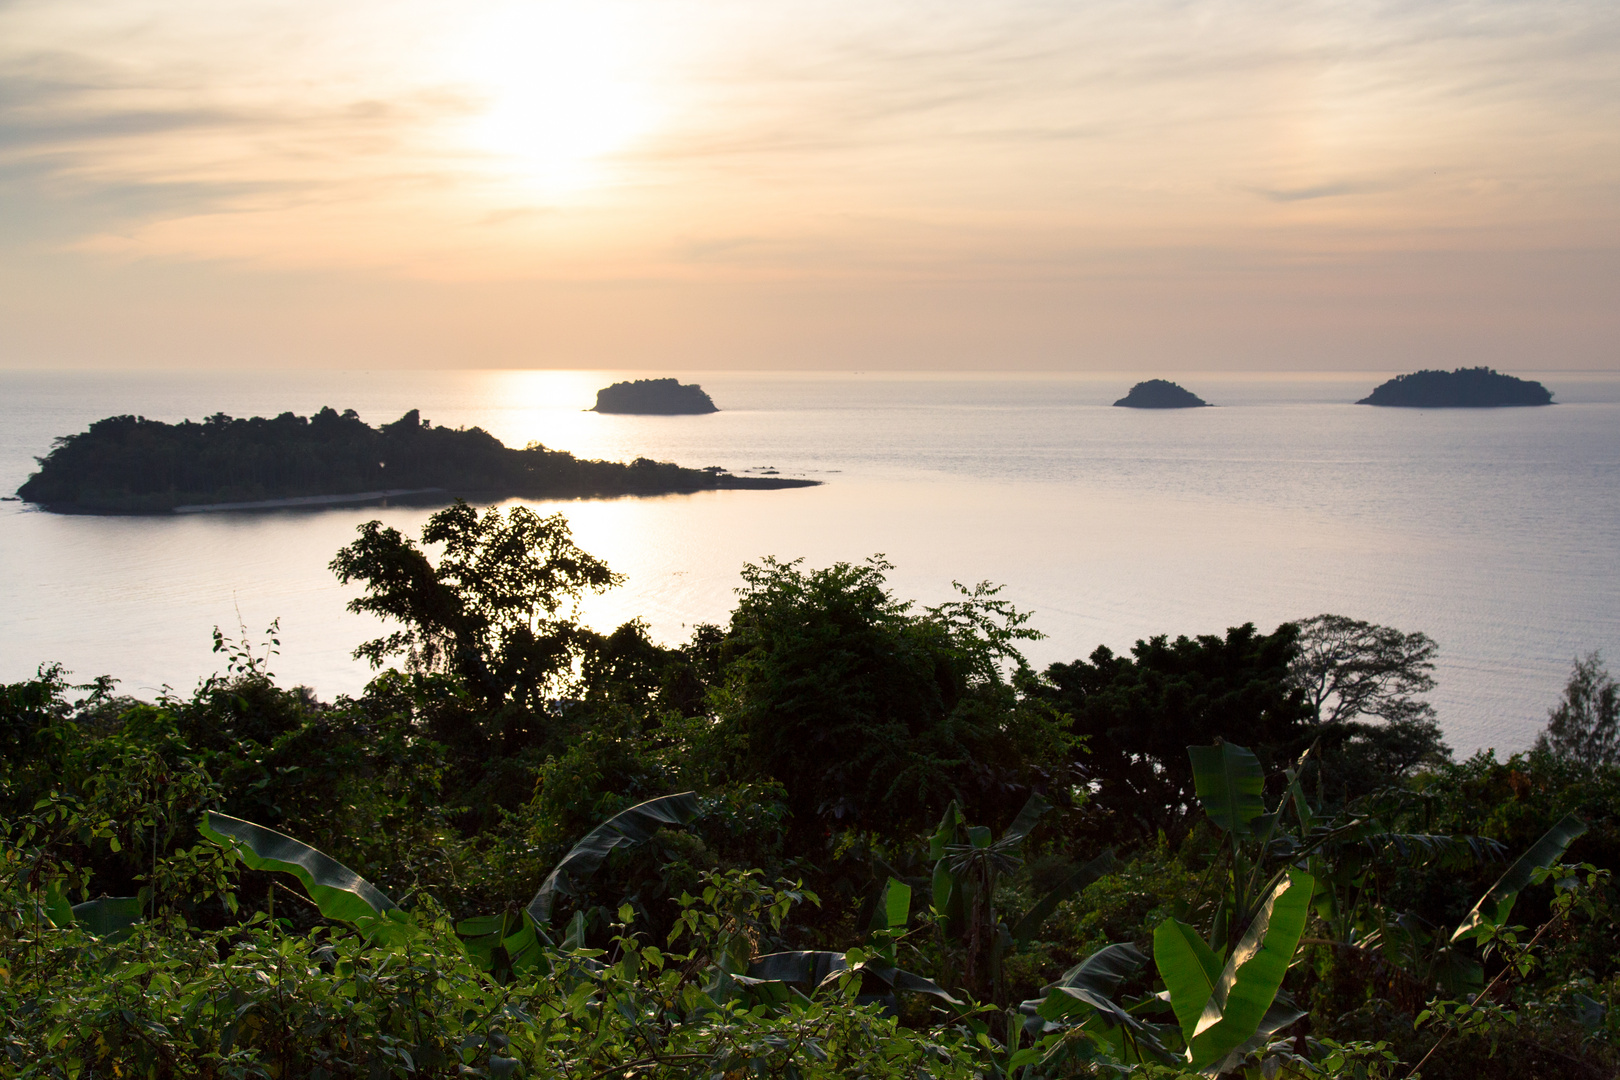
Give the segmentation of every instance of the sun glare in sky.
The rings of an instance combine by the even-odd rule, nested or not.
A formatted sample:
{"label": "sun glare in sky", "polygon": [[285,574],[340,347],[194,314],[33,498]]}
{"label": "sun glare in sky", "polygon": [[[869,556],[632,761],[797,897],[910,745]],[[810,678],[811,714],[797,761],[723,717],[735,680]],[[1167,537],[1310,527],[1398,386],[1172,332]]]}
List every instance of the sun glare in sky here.
{"label": "sun glare in sky", "polygon": [[1607,0],[1349,5],[1309,0],[1014,0],[978,5],[949,0],[592,0],[347,0],[0,0],[0,365],[305,364],[454,366],[836,368],[1349,369],[1489,363],[1546,368],[1620,368],[1620,5]]}
{"label": "sun glare in sky", "polygon": [[562,196],[602,182],[608,174],[604,158],[628,147],[655,122],[654,104],[636,77],[633,38],[622,14],[600,5],[548,2],[536,4],[510,3],[482,16],[456,53],[453,71],[467,80],[478,100],[479,111],[465,122],[465,135],[473,148],[494,158],[495,167],[509,172],[520,183],[545,196]]}

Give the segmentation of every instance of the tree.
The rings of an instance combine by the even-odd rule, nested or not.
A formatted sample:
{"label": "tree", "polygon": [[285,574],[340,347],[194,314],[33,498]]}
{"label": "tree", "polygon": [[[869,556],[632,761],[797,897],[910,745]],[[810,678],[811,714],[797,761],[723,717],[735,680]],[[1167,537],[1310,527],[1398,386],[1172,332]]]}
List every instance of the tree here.
{"label": "tree", "polygon": [[1407,720],[1430,716],[1433,708],[1414,696],[1434,689],[1433,660],[1438,650],[1435,642],[1422,632],[1404,633],[1398,629],[1325,613],[1298,621],[1298,654],[1289,666],[1289,682],[1303,691],[1318,725],[1346,722],[1361,716],[1374,716],[1387,721]]}
{"label": "tree", "polygon": [[[1423,632],[1410,632],[1329,613],[1299,620],[1298,652],[1289,666],[1288,683],[1304,693],[1322,743],[1320,779],[1326,786],[1347,792],[1380,786],[1417,768],[1450,760],[1432,705],[1417,696],[1432,690],[1436,643]],[[1383,721],[1370,724],[1362,717]]]}
{"label": "tree", "polygon": [[1023,625],[1026,619],[985,585],[962,589],[962,600],[916,612],[886,589],[887,562],[878,558],[811,571],[769,558],[743,568],[744,586],[721,647],[722,683],[714,697],[723,724],[744,739],[754,768],[785,785],[797,830],[858,829],[899,838],[921,828],[955,798],[979,817],[1009,820],[1050,766],[1061,766],[1073,749],[1051,709],[1021,700],[1014,683],[1024,666],[1014,643],[1037,635]]}
{"label": "tree", "polygon": [[576,623],[577,604],[586,591],[601,592],[623,580],[602,562],[576,546],[562,514],[543,517],[520,505],[505,515],[493,508],[483,515],[462,501],[431,516],[422,532],[422,543],[445,545],[437,566],[407,537],[375,520],[359,526],[360,538],[339,552],[330,565],[342,583],[362,582],[367,594],[348,603],[349,610],[396,620],[405,628],[359,646],[353,654],[379,668],[388,657],[404,654],[410,671],[447,673],[458,678],[486,709],[514,704],[541,711],[557,693],[594,635]]}
{"label": "tree", "polygon": [[1118,656],[1102,645],[1086,660],[1051,665],[1045,673],[1050,701],[1074,715],[1074,734],[1090,737],[1085,770],[1093,782],[1092,807],[1114,817],[1117,831],[1149,840],[1159,831],[1180,835],[1196,810],[1193,773],[1185,749],[1189,743],[1208,743],[1220,738],[1254,748],[1264,761],[1297,751],[1312,713],[1301,688],[1288,683],[1289,666],[1296,653],[1296,627],[1286,623],[1267,636],[1250,624],[1228,629],[1225,636],[1177,637],[1173,642],[1163,635],[1136,642],[1130,657]]}
{"label": "tree", "polygon": [[1597,767],[1620,763],[1620,685],[1609,675],[1598,652],[1594,651],[1584,658],[1576,657],[1563,694],[1556,706],[1550,710],[1546,727],[1537,737],[1534,749],[1571,762]]}

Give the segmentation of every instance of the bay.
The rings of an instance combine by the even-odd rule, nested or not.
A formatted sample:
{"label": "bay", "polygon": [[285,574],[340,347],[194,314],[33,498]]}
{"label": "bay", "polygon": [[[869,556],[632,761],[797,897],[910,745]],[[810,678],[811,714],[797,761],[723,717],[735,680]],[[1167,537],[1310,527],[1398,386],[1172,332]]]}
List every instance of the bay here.
{"label": "bay", "polygon": [[[1527,747],[1564,682],[1572,656],[1596,649],[1620,659],[1620,379],[1590,372],[1540,375],[1561,403],[1548,409],[1394,410],[1350,405],[1388,374],[1168,374],[1220,407],[1164,413],[1111,408],[1138,375],[678,372],[704,385],[723,411],[703,417],[618,417],[586,412],[598,387],[636,373],[563,371],[94,373],[0,371],[0,489],[14,491],[52,441],[104,416],[129,412],[163,420],[353,408],[373,424],[417,408],[437,425],[481,425],[511,446],[536,441],[586,457],[659,459],[820,478],[820,488],[531,504],[568,517],[578,541],[627,576],[624,586],[587,602],[581,615],[600,629],[641,616],[657,640],[680,642],[697,622],[724,620],[746,560],[804,558],[812,566],[885,554],[896,594],[928,604],[950,598],[953,582],[995,581],[1047,636],[1025,650],[1036,665],[1088,655],[1099,643],[1121,651],[1148,634],[1215,633],[1249,620],[1268,630],[1282,620],[1330,611],[1429,633],[1441,647],[1434,704],[1456,749]],[[273,618],[281,622],[277,677],[328,694],[357,692],[370,674],[349,652],[379,626],[343,609],[350,597],[325,567],[360,522],[376,518],[415,533],[430,509],[377,507],[121,518],[59,516],[0,502],[0,681],[27,677],[42,662],[62,662],[81,679],[106,672],[137,696],[190,685],[221,665],[210,651],[212,626],[258,640]]]}

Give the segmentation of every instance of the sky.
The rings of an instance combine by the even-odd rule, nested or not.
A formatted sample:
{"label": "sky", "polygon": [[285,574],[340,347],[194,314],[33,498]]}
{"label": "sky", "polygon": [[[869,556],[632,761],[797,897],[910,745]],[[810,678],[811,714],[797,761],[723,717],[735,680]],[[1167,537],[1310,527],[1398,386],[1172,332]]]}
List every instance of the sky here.
{"label": "sky", "polygon": [[0,0],[0,366],[18,368],[457,368],[1084,370],[1386,370],[1488,364],[1510,371],[1620,371],[1620,6],[1609,0],[1346,2],[1111,0],[595,0],[589,3],[390,0]]}

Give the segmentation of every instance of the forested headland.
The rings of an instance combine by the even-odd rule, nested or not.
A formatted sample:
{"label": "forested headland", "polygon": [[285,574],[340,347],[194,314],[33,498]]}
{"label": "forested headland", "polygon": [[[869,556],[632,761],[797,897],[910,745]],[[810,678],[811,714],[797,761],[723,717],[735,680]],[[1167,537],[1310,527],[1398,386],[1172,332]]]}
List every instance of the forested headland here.
{"label": "forested headland", "polygon": [[599,634],[571,617],[577,598],[618,583],[612,569],[574,544],[563,517],[453,506],[433,515],[418,540],[371,521],[331,564],[388,632],[356,649],[378,672],[362,694],[329,701],[275,678],[277,633],[214,636],[222,670],[189,692],[132,700],[108,677],[78,685],[58,667],[0,689],[0,1077],[75,1077],[1015,1078],[1080,1077],[1614,1077],[1620,1064],[1614,870],[1620,859],[1620,700],[1599,656],[1580,658],[1531,752],[1454,758],[1426,701],[1437,646],[1423,634],[1331,615],[1197,636],[1158,636],[1035,671],[1021,656],[1030,621],[984,584],[930,607],[893,596],[882,559],[817,568],[769,559],[745,567],[735,610],[676,646],[654,642],[639,621]]}
{"label": "forested headland", "polygon": [[76,513],[158,513],[185,506],[389,492],[414,492],[442,499],[557,498],[668,494],[732,488],[785,488],[815,485],[815,481],[773,477],[736,477],[716,467],[694,469],[640,457],[628,464],[584,459],[534,443],[522,449],[510,449],[484,430],[435,427],[414,409],[397,421],[374,428],[353,412],[325,408],[308,418],[288,412],[273,418],[233,418],[219,413],[200,422],[169,423],[119,415],[92,423],[87,431],[58,439],[17,495],[52,511]]}

